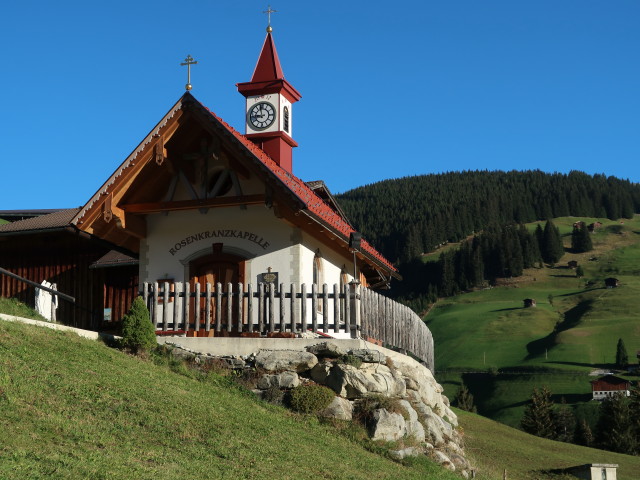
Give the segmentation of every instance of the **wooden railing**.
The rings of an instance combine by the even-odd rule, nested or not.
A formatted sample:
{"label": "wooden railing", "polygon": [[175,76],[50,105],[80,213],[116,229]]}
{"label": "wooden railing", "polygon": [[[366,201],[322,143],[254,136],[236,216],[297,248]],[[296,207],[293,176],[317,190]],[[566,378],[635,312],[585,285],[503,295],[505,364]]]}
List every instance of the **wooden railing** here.
{"label": "wooden railing", "polygon": [[378,340],[385,346],[411,353],[432,368],[433,364],[433,341],[429,329],[411,309],[358,285],[346,284],[341,289],[335,284],[330,290],[325,283],[320,289],[314,283],[308,288],[304,283],[297,288],[293,283],[289,286],[259,283],[256,288],[250,284],[205,284],[203,289],[199,283],[143,283],[141,294],[150,312],[158,335],[185,334],[192,336],[265,336],[294,337],[309,333],[346,338],[361,338]]}

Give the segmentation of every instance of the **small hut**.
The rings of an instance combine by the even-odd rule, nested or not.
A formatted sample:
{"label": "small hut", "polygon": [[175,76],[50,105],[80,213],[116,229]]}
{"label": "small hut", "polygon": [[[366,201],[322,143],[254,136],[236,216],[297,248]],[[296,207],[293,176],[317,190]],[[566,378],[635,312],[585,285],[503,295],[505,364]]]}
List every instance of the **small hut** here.
{"label": "small hut", "polygon": [[605,279],[605,284],[606,288],[615,288],[619,286],[619,280],[615,278],[611,277],[609,277]]}
{"label": "small hut", "polygon": [[523,300],[524,304],[524,308],[536,307],[536,300],[531,298],[528,298]]}

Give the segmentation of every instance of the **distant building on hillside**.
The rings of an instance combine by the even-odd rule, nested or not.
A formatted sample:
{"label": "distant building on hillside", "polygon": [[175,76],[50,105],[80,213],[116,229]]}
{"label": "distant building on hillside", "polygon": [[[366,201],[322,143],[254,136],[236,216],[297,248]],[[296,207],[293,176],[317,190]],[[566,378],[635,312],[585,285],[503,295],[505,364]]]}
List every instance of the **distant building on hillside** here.
{"label": "distant building on hillside", "polygon": [[528,298],[523,300],[525,308],[536,307],[536,300],[534,299]]}
{"label": "distant building on hillside", "polygon": [[601,222],[595,222],[590,224],[587,227],[590,232],[594,232],[597,229],[603,226]]}
{"label": "distant building on hillside", "polygon": [[576,260],[572,260],[568,262],[568,267],[574,269],[578,267],[578,262]]}
{"label": "distant building on hillside", "polygon": [[573,224],[574,229],[575,228],[581,229],[585,228],[585,224],[586,225],[584,221],[578,221]]}
{"label": "distant building on hillside", "polygon": [[595,464],[587,464],[565,469],[564,472],[568,473],[580,479],[587,480],[617,480],[617,472],[618,464]]}
{"label": "distant building on hillside", "polygon": [[598,379],[591,381],[593,400],[601,401],[616,395],[621,394],[625,396],[630,396],[630,382],[614,375],[607,375]]}
{"label": "distant building on hillside", "polygon": [[605,279],[605,284],[606,288],[615,288],[619,286],[619,284],[620,284],[618,279],[611,277],[609,277]]}

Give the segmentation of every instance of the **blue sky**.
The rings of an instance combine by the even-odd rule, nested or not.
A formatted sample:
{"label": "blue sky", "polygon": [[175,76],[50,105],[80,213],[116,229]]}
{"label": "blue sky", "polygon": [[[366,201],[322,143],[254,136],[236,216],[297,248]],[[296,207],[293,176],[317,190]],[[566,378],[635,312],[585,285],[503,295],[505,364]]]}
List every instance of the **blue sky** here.
{"label": "blue sky", "polygon": [[[300,2],[272,1],[274,36],[285,75],[304,97],[294,107],[294,137],[300,145],[294,152],[294,173],[305,180],[324,179],[334,193],[384,179],[437,172],[482,169],[560,171],[581,170],[640,181],[640,1],[548,0],[524,1],[504,0]],[[0,90],[4,93],[0,134],[2,177],[0,209],[61,208],[83,205],[185,91],[186,70],[178,65],[189,53],[199,62],[192,70],[193,95],[224,119],[243,132],[244,101],[234,84],[250,80],[266,31],[266,1],[147,0],[98,2],[26,0],[5,5],[0,16]]]}

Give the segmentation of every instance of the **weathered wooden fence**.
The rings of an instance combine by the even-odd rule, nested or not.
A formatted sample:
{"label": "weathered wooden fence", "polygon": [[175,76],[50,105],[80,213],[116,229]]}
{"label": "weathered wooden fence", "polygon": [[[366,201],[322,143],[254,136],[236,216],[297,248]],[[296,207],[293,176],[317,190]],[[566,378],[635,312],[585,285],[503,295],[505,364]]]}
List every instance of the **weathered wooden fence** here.
{"label": "weathered wooden fence", "polygon": [[197,336],[291,336],[310,332],[332,336],[358,338],[369,337],[380,341],[386,346],[409,352],[426,363],[429,368],[433,368],[433,342],[430,331],[417,315],[407,307],[358,285],[347,284],[343,286],[333,285],[331,289],[325,284],[320,288],[316,285],[279,285],[260,283],[255,287],[250,284],[205,284],[203,289],[198,282],[192,286],[189,282],[163,283],[143,283],[142,294],[159,334],[187,334]]}
{"label": "weathered wooden fence", "polygon": [[361,336],[381,340],[385,345],[413,355],[423,361],[432,372],[434,368],[434,344],[432,335],[429,329],[419,316],[410,308],[382,295],[362,287],[360,294],[361,326]]}

